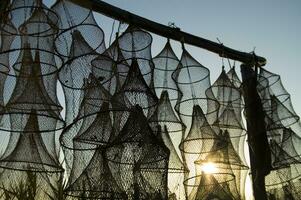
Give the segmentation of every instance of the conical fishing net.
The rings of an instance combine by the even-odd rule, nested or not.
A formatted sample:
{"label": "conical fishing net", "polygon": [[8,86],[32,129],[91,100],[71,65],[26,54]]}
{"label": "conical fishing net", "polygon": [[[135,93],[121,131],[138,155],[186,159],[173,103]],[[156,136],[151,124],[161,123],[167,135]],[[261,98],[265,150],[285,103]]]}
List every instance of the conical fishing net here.
{"label": "conical fishing net", "polygon": [[77,178],[75,182],[70,185],[66,188],[66,194],[72,196],[77,197],[81,197],[83,196],[88,199],[127,199],[126,193],[119,187],[111,172],[109,168],[108,163],[105,159],[105,150],[99,148],[96,151],[90,162],[81,175]]}
{"label": "conical fishing net", "polygon": [[[205,114],[211,114],[215,115],[218,108],[218,102],[214,99],[211,98],[211,96],[207,97],[206,90],[210,87],[210,83],[209,70],[203,66],[197,61],[183,48],[183,52],[181,57],[180,62],[177,68],[172,75],[172,77],[180,91],[179,93],[180,97],[177,102],[175,108],[186,127],[190,127],[193,110],[193,106],[198,105],[203,109]],[[211,122],[211,117],[209,117],[208,121]]]}
{"label": "conical fishing net", "polygon": [[140,106],[136,106],[131,109],[129,117],[118,137],[113,141],[112,146],[107,149],[106,154],[111,169],[114,175],[118,175],[115,179],[126,192],[129,199],[138,199],[134,196],[139,196],[139,199],[155,199],[161,197],[158,199],[166,199],[167,195],[167,182],[163,181],[167,178],[168,169],[169,151],[162,140],[157,139],[152,130],[147,123],[147,120]]}
{"label": "conical fishing net", "polygon": [[[120,21],[117,29],[114,19],[110,37],[106,37],[106,26],[100,26],[103,17],[68,0],[58,0],[49,8],[49,1],[35,0],[6,0],[0,3],[0,186],[0,198],[19,199],[16,190],[24,192],[23,197],[27,199],[69,199],[164,200],[243,200],[251,189],[246,181],[249,176],[255,182],[259,175],[254,173],[259,167],[252,164],[262,165],[263,171],[268,172],[271,165],[271,172],[265,176],[265,186],[268,200],[289,199],[301,199],[301,124],[297,115],[293,108],[290,96],[281,81],[280,76],[262,68],[258,72],[256,67],[249,69],[256,78],[254,85],[249,86],[243,71],[242,81],[232,65],[226,73],[225,68],[211,85],[209,69],[205,67],[185,49],[183,36],[180,60],[173,48],[173,41],[169,38],[159,53],[153,58],[152,53],[153,35],[135,24],[135,19],[129,24]],[[266,159],[256,160],[253,147],[266,143],[268,148],[262,153]],[[252,127],[261,126],[257,133],[267,140],[254,142]],[[250,111],[256,111],[256,117],[263,118],[250,125]],[[250,162],[245,154],[249,142]],[[249,171],[248,163],[252,163]],[[253,107],[258,102],[258,108]]]}
{"label": "conical fishing net", "polygon": [[102,84],[110,93],[112,96],[117,90],[118,92],[126,79],[129,69],[129,65],[125,59],[121,51],[119,46],[118,39],[116,39],[106,50],[105,52],[100,55],[92,61],[92,66],[93,64],[95,74],[99,74],[99,77],[101,77],[101,82]]}
{"label": "conical fishing net", "polygon": [[217,99],[220,104],[217,120],[213,124],[213,129],[217,129],[216,132],[220,131],[224,131],[223,137],[226,141],[229,156],[227,159],[235,177],[236,184],[242,198],[244,198],[245,190],[245,185],[246,177],[248,172],[247,170],[248,168],[245,159],[245,155],[244,151],[246,131],[243,122],[242,117],[243,101],[241,91],[239,88],[240,86],[240,81],[236,73],[234,68],[231,68],[227,75],[224,69],[223,69],[220,75],[211,87],[210,93],[212,93],[215,99]]}
{"label": "conical fishing net", "polygon": [[[229,200],[240,199],[238,196],[238,192],[236,189],[235,183],[234,176],[230,174],[220,173],[207,173],[201,172],[201,174],[189,179],[185,181],[184,183],[186,187],[191,187],[194,192],[190,193],[189,198],[190,199],[200,200],[203,199],[222,199]],[[188,184],[189,181],[194,183],[200,183],[198,184]],[[194,179],[192,181],[190,179]]]}
{"label": "conical fishing net", "polygon": [[266,124],[271,152],[272,165],[273,169],[271,173],[266,178],[266,187],[269,199],[299,199],[300,197],[301,186],[299,182],[300,170],[300,163],[301,159],[300,154],[300,127],[299,118],[293,108],[291,101],[290,96],[283,86],[279,75],[270,72],[266,70],[261,70],[259,76],[258,90],[263,103],[263,108],[265,112]]}

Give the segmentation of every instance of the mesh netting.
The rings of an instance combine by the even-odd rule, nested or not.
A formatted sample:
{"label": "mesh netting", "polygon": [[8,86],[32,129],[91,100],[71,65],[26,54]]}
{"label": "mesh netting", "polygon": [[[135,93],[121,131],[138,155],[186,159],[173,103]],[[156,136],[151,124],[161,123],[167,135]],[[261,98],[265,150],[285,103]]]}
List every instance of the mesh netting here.
{"label": "mesh netting", "polygon": [[125,80],[129,69],[129,65],[126,60],[125,60],[121,51],[118,44],[118,39],[117,39],[108,47],[104,53],[100,55],[92,61],[92,65],[94,66],[94,73],[99,75],[101,78],[101,82],[104,87],[113,95],[116,91],[119,91]]}
{"label": "mesh netting", "polygon": [[113,176],[109,168],[108,162],[105,159],[105,150],[99,148],[97,149],[90,162],[80,176],[70,185],[66,189],[66,193],[71,196],[84,198],[91,199],[122,199],[126,200],[127,198],[126,194],[119,186]]}
{"label": "mesh netting", "polygon": [[19,198],[34,199],[32,198],[41,199],[50,199],[49,196],[55,197],[58,190],[57,183],[63,180],[61,175],[54,173],[49,174],[49,173],[40,172],[22,171],[4,170],[1,175],[0,184],[2,184],[0,188],[6,192],[1,198],[14,199]]}
{"label": "mesh netting", "polygon": [[269,199],[298,199],[301,193],[300,176],[300,166],[301,162],[300,151],[300,145],[301,139],[299,135],[300,131],[300,127],[299,118],[293,108],[291,101],[290,96],[283,86],[279,75],[270,72],[262,69],[259,75],[259,83],[257,89],[260,95],[265,113],[266,128],[267,128],[271,153],[272,165],[273,169],[270,174],[266,178],[266,191],[267,189]]}
{"label": "mesh netting", "polygon": [[263,108],[266,113],[267,117],[271,119],[274,123],[282,124],[287,127],[297,122],[299,119],[293,108],[289,94],[283,86],[279,75],[275,74],[263,69],[262,68],[259,75],[258,86],[258,90],[262,100]]}
{"label": "mesh netting", "polygon": [[235,67],[234,65],[227,73],[227,75],[236,88],[240,88],[240,87],[242,83],[236,72]]}
{"label": "mesh netting", "polygon": [[139,105],[143,110],[145,115],[150,117],[153,113],[156,105],[158,101],[157,97],[148,85],[145,80],[140,70],[140,67],[137,60],[133,59],[127,76],[125,81],[123,85],[120,90],[116,92],[114,96],[114,100],[120,105],[124,105],[127,110],[131,108],[132,106]]}
{"label": "mesh netting", "polygon": [[[240,199],[238,191],[237,192],[234,179],[234,175],[222,173],[205,173],[201,172],[201,174],[191,178],[185,181],[184,183],[186,187],[192,188],[192,191],[189,196],[189,199],[194,199],[198,200],[205,199],[220,199],[227,200]],[[199,184],[189,184],[186,182],[190,182],[197,183]]]}
{"label": "mesh netting", "polygon": [[166,44],[164,47],[158,55],[153,58],[154,66],[155,64],[154,73],[154,86],[157,96],[159,96],[164,92],[162,91],[167,91],[173,108],[174,108],[177,100],[178,100],[179,96],[179,92],[176,84],[172,78],[172,74],[177,68],[179,64],[179,61],[172,48],[169,41],[168,40]]}
{"label": "mesh netting", "polygon": [[[4,150],[0,157],[0,199],[4,193],[11,198],[16,189],[29,191],[25,198],[31,199],[30,195],[35,195],[35,199],[71,199],[176,200],[200,200],[207,199],[234,200],[245,199],[248,168],[245,157],[246,137],[247,132],[242,114],[246,106],[242,97],[242,83],[233,66],[228,72],[223,69],[215,82],[211,85],[209,70],[192,57],[182,44],[183,51],[180,59],[176,56],[169,39],[161,51],[153,59],[151,46],[153,41],[151,34],[131,24],[121,33],[122,22],[120,22],[115,40],[111,42],[115,26],[114,22],[108,48],[105,44],[105,33],[97,23],[92,11],[65,0],[58,0],[50,9],[40,0],[11,0],[0,14],[0,134]],[[291,102],[290,96],[283,86],[279,75],[261,68],[257,78],[257,91],[260,97],[264,113],[264,121],[271,153],[272,171],[265,179],[265,185],[269,199],[300,199],[301,193],[301,124]]]}
{"label": "mesh netting", "polygon": [[104,144],[108,143],[112,133],[112,126],[110,118],[110,112],[109,101],[111,97],[108,91],[104,89],[97,78],[90,74],[89,78],[85,80],[83,94],[79,109],[79,113],[73,122],[63,130],[60,139],[61,144],[65,153],[65,160],[67,165],[68,173],[70,173],[69,181],[71,182],[79,176],[89,162],[95,150],[100,143]]}
{"label": "mesh netting", "polygon": [[[228,162],[229,167],[231,167],[232,172],[235,177],[236,184],[239,192],[241,196],[240,198],[244,198],[245,190],[245,183],[247,175],[248,169],[245,159],[244,146],[245,148],[245,139],[246,133],[242,118],[242,110],[244,106],[243,103],[242,96],[240,88],[240,81],[233,67],[226,73],[223,69],[220,75],[214,83],[212,84],[211,89],[213,95],[215,99],[217,99],[220,104],[216,122],[214,122],[213,127],[216,131],[220,131],[224,132],[222,137],[226,142],[226,148],[224,149],[222,154],[225,155],[223,163]],[[221,166],[217,166],[217,168],[224,168]],[[216,161],[212,163],[221,163]],[[226,173],[230,173],[227,170]],[[214,154],[218,154],[217,152]]]}
{"label": "mesh netting", "polygon": [[20,133],[20,135],[14,149],[10,152],[5,152],[0,162],[0,166],[3,168],[18,170],[22,170],[26,171],[27,170],[41,172],[45,171],[50,172],[55,172],[63,170],[59,165],[48,152],[43,141],[39,128],[37,116],[33,110],[27,122],[23,133]]}
{"label": "mesh netting", "polygon": [[[61,130],[65,125],[64,121],[60,113],[63,108],[58,101],[57,92],[57,75],[58,67],[62,62],[61,58],[55,53],[54,46],[54,39],[58,31],[57,27],[58,17],[52,10],[43,5],[41,1],[27,1],[13,0],[1,15],[6,18],[1,25],[1,51],[0,55],[1,75],[1,105],[5,107],[1,112],[1,138],[8,140],[6,148],[0,160],[0,167],[3,169],[1,175],[1,186],[12,194],[18,188],[22,187],[32,191],[39,198],[47,198],[46,193],[52,193],[52,185],[64,170],[60,164],[57,144],[55,139],[56,131]],[[39,191],[34,187],[29,184],[34,184],[39,187]],[[6,132],[10,134],[2,134]]]}
{"label": "mesh netting", "polygon": [[[172,75],[172,77],[180,91],[179,92],[180,97],[177,102],[175,108],[186,127],[190,127],[193,110],[193,105],[199,105],[203,109],[206,114],[212,114],[217,112],[218,106],[218,102],[210,97],[206,96],[206,90],[210,87],[210,83],[209,70],[203,66],[197,61],[184,49],[181,57],[180,62],[177,68]],[[210,122],[212,121],[211,117],[208,117]]]}
{"label": "mesh netting", "polygon": [[[184,160],[189,169],[189,173],[185,175],[185,179],[195,176],[196,172],[195,170],[194,163],[199,157],[201,153],[208,153],[212,147],[213,143],[217,138],[215,131],[211,127],[208,122],[200,106],[196,105],[193,109],[192,121],[190,130],[185,138],[181,143],[179,147],[183,155]],[[191,188],[186,188],[186,194],[189,194]],[[189,179],[191,181],[194,179]],[[191,184],[190,181],[188,184]]]}
{"label": "mesh netting", "polygon": [[152,88],[153,82],[153,71],[154,65],[152,61],[151,50],[151,48],[152,38],[150,34],[136,27],[130,26],[127,29],[117,40],[118,45],[123,59],[129,65],[133,65],[132,62],[135,61],[137,62],[142,75],[147,85]]}
{"label": "mesh netting", "polygon": [[91,11],[82,8],[67,1],[59,1],[51,8],[60,18],[58,25],[59,33],[55,39],[55,48],[58,55],[63,58],[64,62],[58,74],[61,85],[62,84],[66,101],[66,120],[67,124],[70,124],[76,116],[78,112],[80,103],[80,98],[85,88],[85,84],[84,83],[91,73],[98,78],[93,71],[93,67],[91,61],[97,57],[101,53],[105,50],[104,39],[104,34],[101,28],[97,24]]}
{"label": "mesh netting", "polygon": [[114,141],[111,147],[107,148],[106,155],[109,161],[109,165],[112,171],[116,175],[117,182],[126,192],[130,199],[167,199],[167,181],[166,183],[168,169],[169,151],[162,141],[157,139],[152,130],[147,123],[147,119],[144,115],[142,110],[139,106],[135,106],[131,111],[127,121],[119,135]]}

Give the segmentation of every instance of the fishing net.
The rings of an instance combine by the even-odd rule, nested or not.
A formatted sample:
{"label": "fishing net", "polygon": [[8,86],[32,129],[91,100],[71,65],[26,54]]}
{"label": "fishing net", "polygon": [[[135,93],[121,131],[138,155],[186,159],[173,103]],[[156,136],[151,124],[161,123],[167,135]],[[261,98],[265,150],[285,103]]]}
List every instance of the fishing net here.
{"label": "fishing net", "polygon": [[208,121],[210,122],[213,120],[211,116],[209,117],[210,113],[211,114],[215,115],[218,108],[218,102],[210,97],[211,96],[207,97],[206,90],[210,87],[210,83],[209,70],[203,66],[197,61],[183,48],[183,52],[181,57],[180,62],[177,68],[172,75],[172,77],[180,91],[179,92],[180,97],[177,102],[175,108],[178,113],[180,118],[186,127],[190,127],[194,105],[199,105],[204,111],[208,116]]}
{"label": "fishing net", "polygon": [[[62,108],[58,101],[56,93],[56,75],[57,69],[56,64],[61,61],[54,52],[53,43],[53,39],[57,31],[56,27],[57,17],[54,12],[47,8],[39,1],[29,1],[23,2],[15,0],[2,14],[8,19],[6,24],[1,25],[2,35],[3,40],[7,37],[7,41],[0,44],[3,46],[2,61],[3,66],[7,66],[5,69],[2,67],[1,74],[4,78],[2,84],[3,92],[4,96],[3,101],[5,104],[5,112],[0,113],[3,118],[1,126],[2,130],[10,132],[10,137],[5,154],[7,157],[15,148],[19,148],[17,144],[22,133],[32,131],[49,132],[41,135],[42,141],[41,145],[45,145],[47,150],[56,161],[58,160],[57,150],[55,142],[55,131],[64,128],[64,122],[60,114]],[[30,130],[31,126],[26,127],[33,110],[35,116],[36,114],[39,131],[35,130]],[[25,21],[22,21],[16,16],[24,14]],[[11,48],[6,50],[4,48]]]}
{"label": "fishing net", "polygon": [[118,39],[116,39],[105,51],[105,52],[100,55],[92,61],[92,66],[93,64],[95,74],[99,74],[101,78],[101,83],[110,93],[112,95],[117,91],[119,91],[124,82],[125,81],[130,67],[128,63],[125,59],[119,47],[118,43]]}
{"label": "fishing net", "polygon": [[[30,194],[38,198],[48,198],[47,194],[52,194],[58,187],[52,187],[59,179],[60,174],[64,170],[56,159],[53,154],[50,154],[45,145],[42,138],[43,134],[50,134],[48,133],[40,133],[37,116],[32,110],[32,113],[29,117],[23,133],[19,133],[20,135],[14,149],[7,148],[0,160],[0,166],[2,169],[0,177],[1,190],[2,189],[11,194],[21,192],[20,190],[26,191],[29,196],[27,198],[32,198]],[[9,146],[12,139],[16,139],[12,135],[9,142]]]}
{"label": "fishing net", "polygon": [[91,73],[98,78],[93,71],[93,67],[91,63],[97,56],[105,50],[103,30],[97,25],[92,12],[67,1],[57,1],[57,3],[52,6],[52,10],[58,15],[60,20],[58,24],[59,32],[54,42],[56,52],[60,55],[64,62],[58,74],[58,77],[64,91],[66,108],[66,123],[69,124],[73,121],[79,112],[80,98],[83,94],[85,84],[84,83]]}
{"label": "fishing net", "polygon": [[141,107],[135,106],[131,111],[128,119],[118,137],[114,140],[112,145],[106,150],[106,156],[113,174],[118,175],[114,177],[120,185],[126,192],[129,199],[167,199],[167,183],[165,180],[167,179],[168,167],[169,151],[162,140],[157,139],[152,130],[147,123],[147,119],[144,115]]}
{"label": "fishing net", "polygon": [[167,91],[168,94],[171,102],[171,103],[173,110],[179,97],[179,91],[175,82],[172,78],[172,74],[177,68],[179,64],[179,61],[173,50],[169,41],[168,40],[164,47],[158,55],[153,58],[154,66],[154,85],[155,91],[157,96],[159,96],[164,92],[162,91]]}
{"label": "fishing net", "polygon": [[[133,59],[126,79],[121,89],[114,94],[113,101],[119,104],[120,105],[124,105],[126,110],[125,111],[136,105],[139,105],[143,110],[145,115],[148,116],[152,115],[154,111],[156,105],[158,101],[158,98],[147,84],[140,70],[138,62],[136,59]],[[120,114],[124,114],[126,113],[122,113]]]}
{"label": "fishing net", "polygon": [[65,153],[65,160],[68,167],[67,173],[70,173],[69,181],[71,182],[79,176],[89,162],[93,155],[94,151],[101,143],[105,144],[108,143],[112,133],[112,126],[110,118],[110,112],[109,101],[111,97],[108,91],[104,89],[97,78],[90,74],[89,78],[85,80],[84,86],[86,89],[83,94],[78,115],[72,123],[64,129],[60,136],[60,142]]}
{"label": "fishing net", "polygon": [[[192,188],[192,191],[196,191],[191,193],[190,192],[189,199],[201,200],[202,199],[223,199],[227,200],[240,199],[238,191],[236,189],[234,177],[234,175],[222,173],[207,173],[201,172],[201,174],[196,176],[189,179],[184,182],[184,185],[187,187]],[[187,182],[200,183],[198,184],[188,184]],[[193,179],[192,182],[190,179]]]}
{"label": "fishing net", "polygon": [[117,40],[118,46],[123,59],[129,66],[133,65],[132,62],[136,61],[138,65],[142,75],[147,85],[152,88],[153,82],[153,71],[154,65],[152,59],[151,52],[152,36],[148,33],[138,28],[133,26],[129,26],[126,30]]}
{"label": "fishing net", "polygon": [[[264,111],[266,112],[267,118],[270,118],[273,123],[281,124],[284,126],[288,127],[296,123],[299,119],[293,108],[289,94],[283,86],[279,75],[275,74],[263,69],[260,70],[259,79],[258,90],[261,97]],[[272,128],[267,128],[270,129]]]}
{"label": "fishing net", "polygon": [[127,199],[126,193],[120,188],[113,176],[109,168],[108,162],[105,158],[105,150],[101,148],[97,149],[90,162],[81,175],[77,178],[75,182],[70,185],[66,188],[66,193],[71,196],[84,198],[91,199]]}
{"label": "fishing net", "polygon": [[18,170],[28,170],[40,172],[46,171],[47,172],[52,172],[61,171],[62,169],[59,164],[52,157],[48,152],[43,142],[41,134],[39,129],[37,115],[36,116],[33,110],[27,122],[23,133],[19,137],[16,146],[12,152],[5,152],[0,162],[0,166],[3,168]]}
{"label": "fishing net", "polygon": [[[252,129],[248,113],[254,103],[261,103],[264,120],[257,121],[263,128],[257,132],[266,134],[272,160],[259,162],[272,166],[271,172],[265,177],[265,186],[269,200],[280,199],[300,199],[301,193],[301,124],[297,115],[293,108],[290,96],[282,84],[280,76],[264,69],[250,69],[256,76],[257,84],[252,86],[254,99],[243,99],[242,91],[249,93],[247,81],[241,81],[233,66],[226,73],[225,68],[211,85],[209,70],[197,61],[185,48],[183,42],[181,58],[176,57],[169,38],[161,51],[152,58],[152,35],[139,27],[130,24],[125,26],[120,22],[117,33],[112,38],[115,28],[114,20],[108,47],[105,46],[105,31],[99,25],[92,11],[66,0],[58,0],[50,8],[43,4],[42,0],[13,0],[4,2],[8,6],[1,6],[0,21],[0,132],[1,141],[0,156],[0,196],[7,193],[11,196],[16,189],[24,188],[37,199],[78,199],[171,200],[200,200],[207,199],[234,200],[245,199],[246,180],[248,169],[245,153],[246,142],[253,140],[246,137],[245,118],[248,123],[248,128]],[[250,144],[251,158],[254,152],[252,148],[254,144]]]}
{"label": "fishing net", "polygon": [[[183,158],[187,165],[189,170],[189,174],[185,174],[185,180],[191,177],[196,176],[196,173],[194,163],[199,158],[201,153],[205,153],[209,152],[213,144],[214,140],[218,139],[215,132],[209,124],[203,111],[199,105],[195,105],[193,108],[192,121],[191,127],[186,137],[181,143],[179,147],[182,153]],[[186,194],[190,193],[191,188],[186,188]],[[192,181],[195,179],[190,179],[187,181]],[[188,185],[193,183],[187,182]]]}
{"label": "fishing net", "polygon": [[234,65],[233,67],[231,67],[229,71],[227,73],[228,78],[229,78],[236,88],[240,89],[242,83],[236,72],[235,67]]}
{"label": "fishing net", "polygon": [[300,166],[301,162],[300,151],[300,145],[301,139],[299,135],[300,133],[300,128],[299,118],[293,108],[291,101],[290,96],[283,86],[279,75],[270,72],[266,70],[261,70],[259,76],[258,90],[262,100],[265,113],[265,118],[271,152],[271,157],[273,170],[271,172],[266,178],[266,191],[267,189],[269,199],[298,199],[300,196],[300,184],[298,180],[300,179]]}
{"label": "fishing net", "polygon": [[3,20],[4,24],[1,24],[1,73],[1,105],[5,105],[5,110],[1,112],[1,137],[7,138],[8,141],[4,152],[0,160],[0,167],[3,169],[1,174],[2,186],[13,192],[17,188],[29,184],[28,179],[29,174],[35,177],[36,182],[31,184],[39,185],[40,189],[39,192],[35,191],[38,197],[47,197],[46,192],[52,192],[49,182],[54,183],[59,175],[63,170],[60,164],[57,145],[55,137],[56,131],[61,130],[65,125],[64,121],[60,113],[63,109],[58,100],[56,87],[58,66],[63,62],[54,50],[54,38],[57,33],[57,15],[39,1],[25,1],[13,0],[0,16],[4,15],[7,20]]}
{"label": "fishing net", "polygon": [[220,105],[216,121],[212,125],[214,129],[218,129],[215,132],[220,131],[224,132],[223,137],[226,141],[229,156],[227,159],[234,175],[235,175],[235,179],[238,190],[241,194],[241,198],[244,198],[245,190],[245,183],[247,175],[248,169],[245,159],[245,155],[244,151],[246,131],[243,123],[242,116],[242,110],[244,106],[241,92],[240,88],[240,81],[233,67],[226,73],[224,69],[223,69],[220,75],[210,88],[210,93],[212,93],[215,99],[217,99]]}
{"label": "fishing net", "polygon": [[179,62],[168,40],[165,46],[157,56],[153,58],[154,66],[154,88],[156,95],[160,97],[154,113],[148,120],[151,127],[163,141],[170,151],[168,170],[168,187],[169,197],[167,198],[185,199],[184,185],[182,184],[184,180],[184,173],[189,172],[183,160],[178,147],[183,137],[185,126],[179,118],[174,108],[179,97],[179,92],[177,86],[172,78],[172,74],[179,64]]}

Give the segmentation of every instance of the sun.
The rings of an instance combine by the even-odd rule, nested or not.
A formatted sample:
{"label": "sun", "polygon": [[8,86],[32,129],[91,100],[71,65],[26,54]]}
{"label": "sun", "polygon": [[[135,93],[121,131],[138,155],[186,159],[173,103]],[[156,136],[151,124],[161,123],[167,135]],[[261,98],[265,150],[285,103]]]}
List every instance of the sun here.
{"label": "sun", "polygon": [[208,162],[209,163],[205,163],[201,165],[201,169],[204,173],[209,174],[217,173],[218,171],[218,169],[214,163]]}

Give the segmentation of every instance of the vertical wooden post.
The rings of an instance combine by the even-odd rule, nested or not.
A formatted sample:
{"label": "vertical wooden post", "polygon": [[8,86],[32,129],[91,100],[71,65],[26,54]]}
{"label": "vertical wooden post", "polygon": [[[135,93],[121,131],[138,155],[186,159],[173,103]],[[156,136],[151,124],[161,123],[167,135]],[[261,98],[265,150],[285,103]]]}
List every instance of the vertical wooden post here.
{"label": "vertical wooden post", "polygon": [[245,110],[247,126],[248,143],[249,147],[251,171],[253,188],[253,192],[255,200],[267,200],[267,196],[265,188],[265,176],[270,173],[271,165],[270,151],[265,127],[264,114],[260,98],[257,92],[257,66],[254,71],[251,67],[255,67],[251,64],[241,64],[241,70],[243,83],[242,88],[245,104]]}
{"label": "vertical wooden post", "polygon": [[[6,24],[7,22],[8,16],[8,12],[5,12],[9,5],[10,1],[8,0],[1,0],[0,5],[0,24]],[[3,28],[1,27],[0,27],[1,30]]]}

